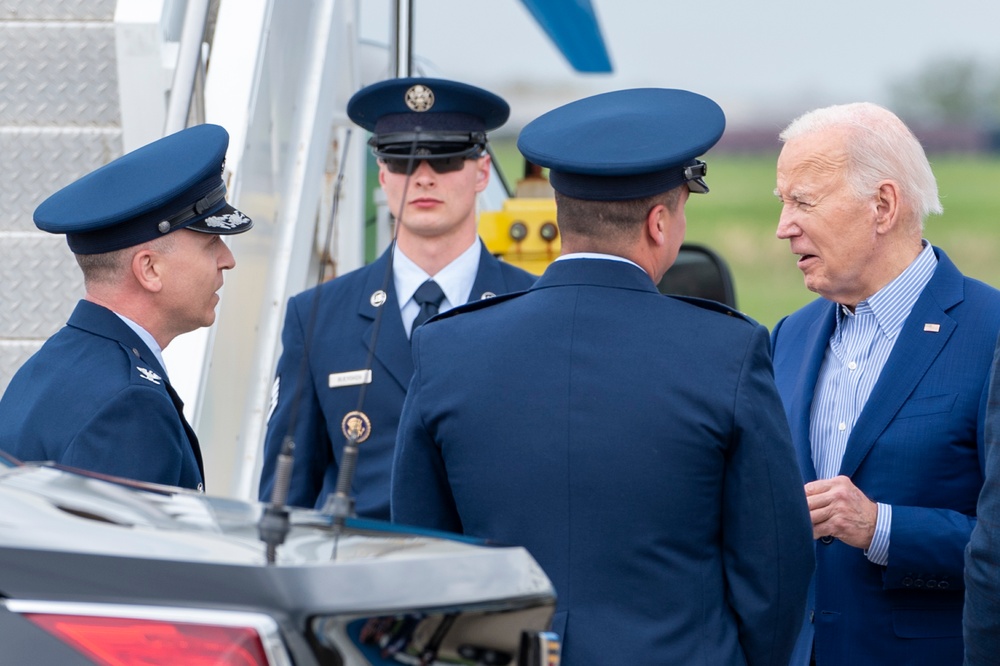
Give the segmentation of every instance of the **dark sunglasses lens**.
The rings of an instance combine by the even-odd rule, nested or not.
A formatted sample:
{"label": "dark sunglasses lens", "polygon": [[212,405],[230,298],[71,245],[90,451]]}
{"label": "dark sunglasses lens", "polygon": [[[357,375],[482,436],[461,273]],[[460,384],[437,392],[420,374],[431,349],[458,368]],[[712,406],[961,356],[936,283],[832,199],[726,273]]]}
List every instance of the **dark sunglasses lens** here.
{"label": "dark sunglasses lens", "polygon": [[463,168],[466,158],[462,155],[457,155],[443,158],[427,160],[436,173],[442,174],[459,171]]}
{"label": "dark sunglasses lens", "polygon": [[[409,175],[416,167],[420,161],[409,158],[395,158],[385,157],[383,160],[389,172],[395,174],[405,174]],[[412,167],[408,174],[408,167]]]}
{"label": "dark sunglasses lens", "polygon": [[419,158],[401,157],[397,158],[387,157],[383,158],[387,168],[390,173],[411,175],[417,168],[421,161],[426,160],[435,172],[439,174],[454,172],[462,169],[466,158],[461,155],[441,158],[429,158],[423,157]]}

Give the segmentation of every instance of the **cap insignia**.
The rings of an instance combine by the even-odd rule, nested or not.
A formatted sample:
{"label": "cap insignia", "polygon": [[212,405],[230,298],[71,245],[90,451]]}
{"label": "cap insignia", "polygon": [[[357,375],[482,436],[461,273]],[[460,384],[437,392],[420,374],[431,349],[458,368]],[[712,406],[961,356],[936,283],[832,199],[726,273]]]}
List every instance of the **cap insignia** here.
{"label": "cap insignia", "polygon": [[218,216],[212,216],[205,218],[203,222],[207,226],[213,228],[234,229],[251,221],[246,215],[234,210],[233,212]]}
{"label": "cap insignia", "polygon": [[408,108],[415,112],[425,112],[431,109],[435,102],[434,93],[426,86],[420,84],[416,84],[408,89],[405,94],[405,102]]}

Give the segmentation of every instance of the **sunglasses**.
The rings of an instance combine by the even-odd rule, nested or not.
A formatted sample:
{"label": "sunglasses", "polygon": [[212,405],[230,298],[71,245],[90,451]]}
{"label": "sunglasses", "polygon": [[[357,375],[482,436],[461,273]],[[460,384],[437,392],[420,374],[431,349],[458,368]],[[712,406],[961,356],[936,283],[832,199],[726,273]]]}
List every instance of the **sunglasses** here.
{"label": "sunglasses", "polygon": [[387,158],[382,158],[389,173],[411,175],[422,161],[426,161],[437,174],[441,174],[459,171],[463,168],[467,158],[463,156],[451,156],[439,158],[435,157],[415,157]]}
{"label": "sunglasses", "polygon": [[422,161],[426,161],[437,175],[459,171],[463,168],[466,160],[478,158],[482,153],[482,147],[477,144],[464,150],[439,154],[435,154],[424,148],[417,149],[416,154],[399,156],[391,156],[384,153],[377,154],[390,173],[410,175],[417,169]]}
{"label": "sunglasses", "polygon": [[704,182],[704,177],[707,173],[707,167],[706,163],[700,160],[693,160],[693,162],[684,167],[684,177],[687,185],[690,191],[696,193],[705,193],[709,192],[709,186]]}

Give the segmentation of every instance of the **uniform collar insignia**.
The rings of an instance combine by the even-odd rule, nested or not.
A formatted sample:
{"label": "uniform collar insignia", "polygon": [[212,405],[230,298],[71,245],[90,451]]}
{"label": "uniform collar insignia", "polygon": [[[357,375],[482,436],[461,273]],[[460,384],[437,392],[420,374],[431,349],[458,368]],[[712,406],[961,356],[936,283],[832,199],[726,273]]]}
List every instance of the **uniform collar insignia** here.
{"label": "uniform collar insignia", "polygon": [[153,371],[146,368],[136,366],[137,368],[143,378],[155,384],[159,385],[161,378],[158,374]]}

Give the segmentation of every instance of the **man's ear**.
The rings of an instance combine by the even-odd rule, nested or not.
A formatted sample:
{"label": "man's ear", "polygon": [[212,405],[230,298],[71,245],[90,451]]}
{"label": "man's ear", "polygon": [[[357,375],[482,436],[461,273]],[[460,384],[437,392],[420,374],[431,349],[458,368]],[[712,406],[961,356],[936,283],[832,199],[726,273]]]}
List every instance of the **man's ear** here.
{"label": "man's ear", "polygon": [[484,191],[489,183],[492,160],[488,153],[476,160],[476,176],[475,191],[478,193]]}
{"label": "man's ear", "polygon": [[644,227],[645,232],[650,241],[657,246],[663,246],[667,241],[667,219],[669,212],[665,205],[659,204],[649,210]]}
{"label": "man's ear", "polygon": [[894,181],[888,180],[881,183],[875,197],[876,231],[884,234],[894,228],[899,222],[900,202],[898,185]]}
{"label": "man's ear", "polygon": [[163,289],[160,260],[160,254],[151,249],[144,248],[139,250],[132,256],[131,267],[133,275],[140,286],[145,290],[156,293]]}

